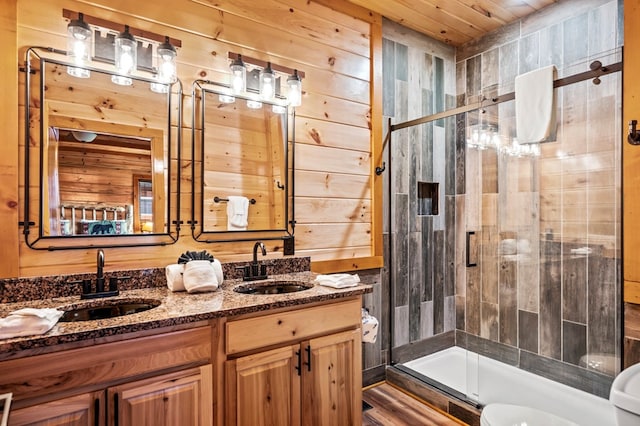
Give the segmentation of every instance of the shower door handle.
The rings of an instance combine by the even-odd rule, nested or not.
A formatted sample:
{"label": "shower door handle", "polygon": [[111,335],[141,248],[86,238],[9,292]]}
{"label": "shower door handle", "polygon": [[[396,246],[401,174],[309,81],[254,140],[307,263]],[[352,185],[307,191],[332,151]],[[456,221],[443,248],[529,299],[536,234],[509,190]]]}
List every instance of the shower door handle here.
{"label": "shower door handle", "polygon": [[[476,240],[475,231],[466,231],[466,267],[473,267],[477,266],[477,247]],[[473,247],[473,253],[471,252]]]}
{"label": "shower door handle", "polygon": [[629,128],[628,137],[627,139],[629,144],[634,145],[640,145],[640,134],[637,130],[637,120],[631,120],[629,123]]}

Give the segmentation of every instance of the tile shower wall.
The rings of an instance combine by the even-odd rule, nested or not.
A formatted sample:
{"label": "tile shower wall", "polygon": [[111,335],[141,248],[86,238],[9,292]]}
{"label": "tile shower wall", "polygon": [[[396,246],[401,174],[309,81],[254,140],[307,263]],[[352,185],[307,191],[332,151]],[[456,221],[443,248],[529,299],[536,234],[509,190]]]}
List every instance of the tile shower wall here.
{"label": "tile shower wall", "polygon": [[[602,77],[597,85],[587,81],[557,89],[557,134],[554,141],[539,145],[541,155],[519,157],[498,152],[494,149],[467,149],[465,166],[467,177],[465,230],[477,232],[480,257],[477,267],[467,268],[465,285],[459,284],[456,294],[457,342],[504,359],[529,370],[606,397],[611,380],[619,368],[620,346],[620,171],[621,74]],[[575,1],[563,2],[458,49],[456,65],[458,104],[513,91],[515,75],[555,63],[561,77],[588,70],[592,60],[600,60],[604,65],[620,61],[622,5],[619,1]],[[504,145],[515,136],[514,101],[466,115],[468,130],[494,127]]]}
{"label": "tile shower wall", "polygon": [[[413,352],[431,337],[448,332],[451,336],[455,328],[455,285],[457,273],[464,274],[464,269],[459,267],[462,253],[456,251],[456,220],[464,200],[458,194],[464,193],[464,173],[456,167],[464,159],[464,144],[456,145],[456,118],[452,117],[394,132],[385,148],[385,161],[388,166],[384,192],[384,219],[385,265],[382,275],[383,286],[391,289],[391,339],[393,362],[402,362],[413,357]],[[385,120],[395,124],[455,107],[455,73],[454,50],[450,47],[415,33],[389,21],[383,23],[383,113]]]}

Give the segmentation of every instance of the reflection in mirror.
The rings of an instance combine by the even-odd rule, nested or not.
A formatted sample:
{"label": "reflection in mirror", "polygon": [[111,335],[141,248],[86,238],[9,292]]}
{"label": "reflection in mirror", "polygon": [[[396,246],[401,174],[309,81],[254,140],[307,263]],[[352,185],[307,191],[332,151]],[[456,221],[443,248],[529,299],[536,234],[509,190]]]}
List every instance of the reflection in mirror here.
{"label": "reflection in mirror", "polygon": [[[164,198],[164,182],[161,174],[156,181],[156,187],[154,192],[152,165],[163,163],[161,134],[151,137],[152,132],[147,132],[149,137],[139,138],[56,127],[50,126],[56,121],[55,116],[50,114],[50,123],[47,151],[48,159],[44,183],[48,189],[49,228],[43,227],[43,234],[54,236],[89,235],[116,235],[155,231],[161,233],[166,221],[164,203],[155,203],[155,213],[153,207],[153,192],[159,197]],[[154,222],[154,212],[159,219]],[[161,225],[154,230],[154,223]],[[160,157],[155,162],[153,157]]]}
{"label": "reflection in mirror", "polygon": [[[154,81],[134,76],[130,86],[112,85],[110,72],[91,68],[90,78],[77,78],[66,73],[67,64],[52,58],[42,58],[31,50],[27,55],[28,74],[26,96],[29,105],[27,139],[30,143],[25,156],[26,182],[38,182],[39,186],[27,185],[26,224],[38,228],[38,240],[26,242],[35,249],[40,239],[47,240],[46,248],[70,248],[84,244],[74,237],[98,237],[105,242],[91,242],[92,247],[104,246],[162,244],[176,241],[171,225],[178,215],[177,190],[170,188],[170,182],[179,180],[169,175],[177,160],[172,155],[172,132],[174,143],[179,140],[178,119],[171,117],[173,97],[181,93],[160,93],[150,90]],[[29,203],[37,202],[40,209],[29,209]],[[133,237],[150,238],[154,241],[143,241]]]}
{"label": "reflection in mirror", "polygon": [[[195,210],[194,222],[200,224],[199,234],[193,233],[198,241],[200,234],[223,233],[241,231],[270,232],[280,236],[288,235],[288,208],[290,197],[288,160],[287,107],[278,101],[270,103],[257,98],[233,96],[223,87],[211,87],[211,83],[196,82],[193,87],[199,91],[194,97],[199,103],[193,107],[198,119],[195,127],[200,130],[194,136],[194,167],[199,164],[199,170],[194,170],[194,188]],[[245,233],[231,239],[250,238]]]}

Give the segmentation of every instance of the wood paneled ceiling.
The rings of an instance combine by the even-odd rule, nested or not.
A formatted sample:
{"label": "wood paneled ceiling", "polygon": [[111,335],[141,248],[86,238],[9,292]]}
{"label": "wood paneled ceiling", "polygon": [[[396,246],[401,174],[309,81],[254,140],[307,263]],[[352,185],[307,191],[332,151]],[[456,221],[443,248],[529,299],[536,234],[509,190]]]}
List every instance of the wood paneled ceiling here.
{"label": "wood paneled ceiling", "polygon": [[349,0],[350,2],[380,14],[391,20],[453,46],[459,46],[503,26],[526,16],[560,0]]}

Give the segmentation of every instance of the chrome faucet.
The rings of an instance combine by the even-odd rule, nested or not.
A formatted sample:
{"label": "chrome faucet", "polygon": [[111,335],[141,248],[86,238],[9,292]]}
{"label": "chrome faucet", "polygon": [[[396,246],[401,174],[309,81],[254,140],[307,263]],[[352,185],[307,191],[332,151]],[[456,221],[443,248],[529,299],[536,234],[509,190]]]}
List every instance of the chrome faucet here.
{"label": "chrome faucet", "polygon": [[105,256],[103,250],[99,249],[97,253],[97,264],[96,287],[96,292],[99,293],[104,291],[104,285],[105,279],[103,271],[104,266]]}

